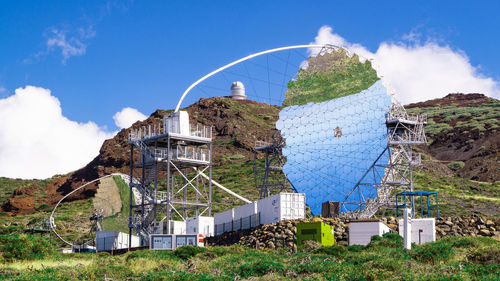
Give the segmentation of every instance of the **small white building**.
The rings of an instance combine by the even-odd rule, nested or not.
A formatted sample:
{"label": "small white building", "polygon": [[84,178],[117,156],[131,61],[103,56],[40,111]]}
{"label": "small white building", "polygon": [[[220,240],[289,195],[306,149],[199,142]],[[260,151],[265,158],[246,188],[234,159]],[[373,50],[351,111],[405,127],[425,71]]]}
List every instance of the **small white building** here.
{"label": "small white building", "polygon": [[194,217],[186,219],[186,234],[201,234],[205,237],[215,236],[214,235],[214,217],[202,216],[197,216],[199,217]]}
{"label": "small white building", "polygon": [[386,233],[390,232],[390,228],[384,223],[379,221],[371,220],[361,220],[357,221],[349,222],[349,245],[362,245],[364,246],[370,243],[372,236],[377,235],[381,236]]}
{"label": "small white building", "polygon": [[[107,251],[121,249],[125,249],[129,247],[129,235],[125,233],[116,231],[96,231],[96,247],[97,251]],[[130,247],[140,247],[140,237],[132,235]]]}
{"label": "small white building", "polygon": [[[411,243],[422,244],[436,241],[435,218],[421,218],[417,219],[413,218],[411,221]],[[402,218],[399,222],[399,235],[403,236],[404,231],[403,226],[403,220]]]}

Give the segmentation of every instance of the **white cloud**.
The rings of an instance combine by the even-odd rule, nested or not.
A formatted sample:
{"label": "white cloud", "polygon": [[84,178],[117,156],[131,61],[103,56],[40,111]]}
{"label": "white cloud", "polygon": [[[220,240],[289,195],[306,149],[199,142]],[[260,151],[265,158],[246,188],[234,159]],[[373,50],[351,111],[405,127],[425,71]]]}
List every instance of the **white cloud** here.
{"label": "white cloud", "polygon": [[[338,34],[334,33],[332,27],[324,26],[320,28],[313,44],[331,44],[343,47],[363,57],[373,60],[373,66],[384,80],[395,92],[397,99],[404,104],[442,97],[449,93],[460,92],[465,93],[476,92],[495,97],[500,97],[500,82],[481,74],[478,67],[472,66],[465,52],[458,50],[454,50],[449,46],[430,41],[422,43],[415,39],[417,34],[404,35],[404,41],[394,42],[382,42],[375,53],[371,52],[361,45],[350,43]],[[310,49],[310,54],[315,55],[317,51]]]}
{"label": "white cloud", "polygon": [[148,118],[147,117],[147,116],[143,114],[134,108],[126,107],[121,110],[121,111],[116,113],[113,117],[114,120],[116,125],[117,126],[122,129],[127,128],[128,128],[134,123],[137,121],[142,121]]}
{"label": "white cloud", "polygon": [[68,59],[73,56],[80,56],[86,53],[87,44],[85,42],[86,40],[95,36],[95,32],[92,26],[89,26],[87,29],[79,28],[74,35],[67,35],[69,34],[68,30],[61,29],[61,30],[55,28],[51,29],[50,35],[46,42],[47,48],[47,53],[53,50],[58,49],[60,50],[63,57],[62,63],[65,64]]}
{"label": "white cloud", "polygon": [[63,116],[59,100],[51,94],[50,90],[32,86],[15,89],[15,94],[4,99],[0,99],[0,176],[15,178],[46,178],[58,174],[67,173],[82,167],[98,155],[99,150],[104,140],[112,137],[115,133],[106,131],[92,122],[80,123],[70,120]]}

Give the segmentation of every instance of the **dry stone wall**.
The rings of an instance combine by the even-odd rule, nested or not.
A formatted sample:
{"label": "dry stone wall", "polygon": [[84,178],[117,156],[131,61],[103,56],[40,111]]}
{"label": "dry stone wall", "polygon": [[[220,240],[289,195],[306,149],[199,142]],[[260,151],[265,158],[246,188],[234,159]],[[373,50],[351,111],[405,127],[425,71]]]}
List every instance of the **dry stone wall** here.
{"label": "dry stone wall", "polygon": [[[336,244],[343,245],[348,245],[348,226],[351,219],[335,218],[316,218],[309,219],[288,220],[266,225],[261,225],[252,229],[225,233],[221,235],[207,238],[207,245],[227,245],[238,244],[254,248],[269,248],[273,249],[280,246],[291,244],[296,234],[296,224],[299,222],[316,222],[321,221],[327,224],[334,226]],[[436,237],[439,239],[445,236],[485,236],[494,238],[500,241],[500,218],[489,218],[478,216],[464,216],[460,217],[446,217],[436,219]],[[387,224],[393,233],[398,233],[398,220],[402,218],[388,217],[384,217],[379,219]]]}

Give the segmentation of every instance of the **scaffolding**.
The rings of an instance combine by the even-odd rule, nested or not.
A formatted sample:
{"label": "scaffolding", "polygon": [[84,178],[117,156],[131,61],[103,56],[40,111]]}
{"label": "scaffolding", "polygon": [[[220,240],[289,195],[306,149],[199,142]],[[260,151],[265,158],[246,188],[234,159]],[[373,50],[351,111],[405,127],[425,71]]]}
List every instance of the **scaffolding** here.
{"label": "scaffolding", "polygon": [[[154,224],[158,219],[165,220],[167,232],[171,231],[171,220],[185,220],[189,217],[205,215],[211,216],[212,200],[212,128],[199,124],[191,127],[186,112],[179,111],[165,117],[161,124],[151,124],[131,131],[129,135],[130,155],[130,182],[129,238],[133,230],[140,236],[142,245],[149,245],[149,235],[153,233]],[[134,163],[134,149],[139,151],[139,163]],[[136,195],[133,202],[132,194]]]}
{"label": "scaffolding", "polygon": [[[286,161],[282,153],[282,149],[285,145],[285,141],[277,130],[269,141],[256,141],[255,146],[253,168],[256,188],[259,190],[260,199],[270,196],[277,193],[290,191],[292,190],[296,192],[294,187],[288,180],[286,176],[283,172],[283,167]],[[264,164],[259,163],[258,158],[258,153],[264,153]]]}
{"label": "scaffolding", "polygon": [[[414,191],[414,185],[415,169],[420,169],[422,165],[421,154],[414,149],[416,146],[425,145],[427,141],[424,130],[427,119],[425,115],[409,115],[406,111],[403,106],[398,103],[392,103],[386,117],[387,139],[387,146],[345,198],[340,204],[340,210],[344,209],[345,213],[342,215],[346,217],[367,218],[372,217],[379,210],[383,209],[394,208],[397,202],[393,199],[396,192]],[[367,190],[376,190],[376,197],[372,199],[365,198],[362,189]],[[354,211],[347,211],[346,204],[353,204],[357,205],[358,209]],[[352,194],[358,194],[358,201],[355,202],[349,201]],[[365,182],[368,174],[373,175],[373,182]],[[388,163],[380,163],[385,154],[388,158]],[[378,168],[383,168],[384,174],[379,174]],[[414,201],[413,197],[410,203],[412,208],[414,208]]]}

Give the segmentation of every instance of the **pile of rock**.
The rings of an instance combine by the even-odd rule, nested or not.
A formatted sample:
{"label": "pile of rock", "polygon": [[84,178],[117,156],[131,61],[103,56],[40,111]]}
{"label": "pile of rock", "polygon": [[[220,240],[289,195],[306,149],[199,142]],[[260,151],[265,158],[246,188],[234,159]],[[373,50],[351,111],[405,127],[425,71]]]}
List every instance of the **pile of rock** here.
{"label": "pile of rock", "polygon": [[473,216],[451,217],[444,217],[436,219],[436,235],[438,239],[445,236],[481,236],[492,237],[496,239],[500,239],[500,218],[488,218],[475,215]]}
{"label": "pile of rock", "polygon": [[[206,239],[208,245],[227,245],[238,244],[254,248],[269,248],[273,249],[284,245],[291,246],[296,235],[296,224],[299,222],[317,222],[321,221],[327,224],[334,226],[336,244],[343,245],[347,245],[348,241],[348,226],[352,219],[336,218],[321,218],[318,217],[310,219],[288,220],[266,225],[261,225],[253,229],[230,232],[214,237],[210,237]],[[465,216],[463,217],[452,217],[438,218],[436,221],[436,235],[438,240],[444,236],[486,236],[495,238],[500,240],[500,219],[490,219],[478,216]],[[392,233],[398,233],[398,220],[402,218],[390,217],[384,217],[379,219],[388,225]]]}

